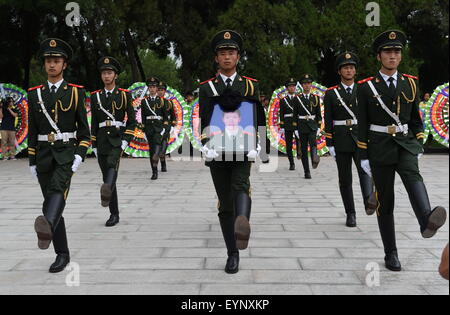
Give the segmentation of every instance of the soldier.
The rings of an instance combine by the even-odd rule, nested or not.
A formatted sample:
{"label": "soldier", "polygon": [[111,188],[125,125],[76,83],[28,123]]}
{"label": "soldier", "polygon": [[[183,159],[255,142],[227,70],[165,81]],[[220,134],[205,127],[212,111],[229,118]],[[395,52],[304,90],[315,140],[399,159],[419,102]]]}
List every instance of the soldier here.
{"label": "soldier", "polygon": [[356,214],[352,184],[352,159],[357,168],[366,211],[367,215],[372,215],[376,209],[376,204],[370,202],[373,191],[373,185],[371,177],[366,174],[360,166],[360,162],[357,155],[357,140],[358,133],[357,108],[358,104],[357,97],[357,87],[355,83],[355,78],[359,62],[359,58],[355,53],[347,52],[340,55],[336,58],[336,69],[342,79],[340,84],[327,90],[324,100],[325,112],[325,134],[327,143],[330,153],[336,161],[339,175],[339,186],[347,217],[346,225],[349,227],[356,227]]}
{"label": "soldier", "polygon": [[320,159],[317,152],[317,137],[320,133],[320,128],[322,121],[322,117],[320,105],[320,98],[316,95],[312,95],[311,92],[313,79],[311,75],[305,74],[300,81],[304,92],[298,98],[300,105],[298,111],[298,126],[300,142],[301,157],[306,179],[312,179],[309,166],[308,149],[308,144],[310,148],[313,169],[315,169],[319,166]]}
{"label": "soldier", "polygon": [[40,54],[44,61],[44,65],[48,78],[48,83],[29,89],[29,115],[28,120],[29,132],[28,137],[30,169],[32,174],[38,178],[44,199],[42,210],[44,215],[37,218],[35,222],[35,229],[38,239],[38,248],[47,250],[52,241],[57,256],[49,271],[55,273],[63,271],[70,261],[64,218],[62,217],[69,191],[72,176],[77,170],[84,159],[90,144],[90,135],[85,106],[85,89],[81,86],[67,83],[62,76],[72,55],[72,49],[67,43],[59,39],[51,38],[41,43]]}
{"label": "soldier", "polygon": [[288,91],[288,95],[280,100],[280,123],[281,133],[284,133],[285,137],[286,145],[286,149],[290,165],[289,171],[295,171],[295,164],[293,154],[293,147],[294,133],[297,139],[299,136],[297,128],[298,126],[297,121],[298,113],[300,102],[296,94],[297,82],[294,78],[290,78],[285,85]]}
{"label": "soldier", "polygon": [[[224,271],[230,274],[237,273],[239,269],[239,251],[247,248],[250,235],[250,226],[249,222],[251,209],[250,184],[251,161],[257,157],[260,150],[252,150],[240,161],[219,161],[219,155],[212,149],[208,149],[205,145],[203,152],[209,161],[205,162],[210,169],[215,188],[219,199],[219,219],[228,253],[228,259]],[[202,132],[209,126],[213,112],[214,107],[211,103],[213,98],[226,94],[240,95],[251,99],[257,103],[257,118],[259,126],[265,126],[265,116],[263,108],[259,101],[259,90],[257,80],[238,75],[236,68],[241,56],[243,40],[238,32],[225,30],[215,35],[212,41],[212,48],[215,54],[215,59],[219,66],[219,75],[201,84],[199,98],[201,125]],[[204,145],[209,139],[203,139]]]}
{"label": "soldier", "polygon": [[135,112],[131,103],[132,99],[130,91],[116,87],[116,81],[121,71],[121,65],[117,60],[111,57],[102,57],[98,62],[98,70],[100,71],[102,80],[104,84],[104,89],[92,92],[91,110],[92,116],[92,124],[91,128],[92,138],[92,146],[102,172],[104,183],[101,188],[101,203],[103,207],[109,207],[110,211],[110,217],[105,226],[112,227],[119,223],[119,214],[117,190],[116,183],[118,175],[120,160],[122,153],[134,137],[134,132],[136,125]]}
{"label": "soldier", "polygon": [[163,99],[165,104],[169,123],[166,128],[166,131],[163,137],[162,148],[160,155],[161,165],[161,172],[167,172],[166,156],[166,152],[168,147],[168,143],[170,140],[171,135],[174,131],[177,124],[177,119],[174,106],[171,100],[165,99],[165,95],[167,90],[167,85],[161,81],[158,86],[158,96]]}
{"label": "soldier", "polygon": [[423,238],[429,238],[435,235],[437,231],[446,222],[446,210],[442,207],[431,208],[426,188],[419,170],[418,160],[423,152],[421,141],[424,137],[423,126],[420,116],[417,78],[410,75],[400,74],[398,70],[402,57],[402,51],[406,43],[406,36],[402,31],[390,30],[381,34],[374,40],[373,47],[382,68],[376,76],[359,82],[358,94],[359,124],[358,146],[360,151],[361,165],[366,173],[373,176],[376,188],[378,201],[377,210],[378,222],[386,256],[385,260],[386,266],[391,271],[401,271],[401,264],[398,258],[396,243],[394,217],[394,195],[395,173],[399,174],[408,193],[411,204],[419,223]]}
{"label": "soldier", "polygon": [[150,147],[150,161],[152,169],[152,175],[151,180],[158,180],[158,168],[159,158],[162,151],[163,138],[169,125],[167,106],[166,101],[158,96],[157,89],[160,81],[156,78],[152,77],[147,82],[150,94],[150,95],[144,98],[141,103],[141,109],[142,121],[144,125],[144,131]]}

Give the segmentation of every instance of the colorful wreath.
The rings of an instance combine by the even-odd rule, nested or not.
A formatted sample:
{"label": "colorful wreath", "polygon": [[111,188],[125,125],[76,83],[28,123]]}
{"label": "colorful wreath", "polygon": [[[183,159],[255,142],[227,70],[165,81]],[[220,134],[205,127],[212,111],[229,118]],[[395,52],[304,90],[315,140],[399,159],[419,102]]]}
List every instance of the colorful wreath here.
{"label": "colorful wreath", "polygon": [[[0,84],[0,98],[12,97],[14,101],[14,105],[19,109],[18,117],[16,120],[16,154],[28,148],[28,107],[27,92],[13,84]],[[2,157],[1,148],[0,150],[0,157]]]}
{"label": "colorful wreath", "polygon": [[[147,92],[147,84],[138,81],[128,88],[131,92],[133,100],[133,106],[135,109],[138,126],[135,131],[135,137],[131,142],[124,152],[133,157],[149,157],[149,144],[145,136],[141,119],[141,110],[140,106],[143,98]],[[187,116],[187,107],[184,99],[178,91],[168,86],[165,98],[172,101],[175,111],[177,123],[174,132],[169,140],[168,147],[166,153],[168,154],[179,148],[183,144],[184,136],[185,120]]]}
{"label": "colorful wreath", "polygon": [[187,106],[188,112],[188,118],[186,121],[185,131],[194,149],[200,150],[202,147],[200,128],[199,123],[200,123],[199,118],[199,100],[198,98]]}
{"label": "colorful wreath", "polygon": [[449,149],[449,82],[436,88],[432,96],[427,104],[426,117],[426,124],[434,138],[438,142]]}
{"label": "colorful wreath", "polygon": [[[267,135],[272,146],[281,152],[286,154],[286,141],[284,135],[280,133],[279,120],[280,100],[287,95],[287,90],[285,86],[283,86],[273,92],[269,108],[267,112]],[[319,155],[323,155],[329,152],[326,146],[326,139],[323,134],[324,126],[324,121],[321,125],[322,135],[317,138],[317,146]],[[320,97],[322,101],[325,95],[326,89],[327,88],[315,82],[313,82],[313,87],[311,93]],[[297,144],[295,138],[293,141],[293,154],[296,155],[297,149]],[[297,86],[297,93],[302,93],[303,91],[299,83]],[[322,117],[324,117],[324,109],[323,102],[321,102]]]}

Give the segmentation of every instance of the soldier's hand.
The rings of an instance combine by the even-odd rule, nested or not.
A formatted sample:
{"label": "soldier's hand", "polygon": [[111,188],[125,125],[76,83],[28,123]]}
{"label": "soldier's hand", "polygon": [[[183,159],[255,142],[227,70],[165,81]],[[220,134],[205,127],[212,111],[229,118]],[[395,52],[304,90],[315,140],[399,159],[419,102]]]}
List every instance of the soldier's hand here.
{"label": "soldier's hand", "polygon": [[322,129],[318,128],[317,132],[317,136],[318,138],[321,134],[321,130]]}
{"label": "soldier's hand", "polygon": [[173,135],[174,135],[175,131],[175,128],[172,126],[170,130],[170,134]]}
{"label": "soldier's hand", "polygon": [[75,173],[78,169],[82,162],[82,160],[81,156],[77,155],[75,155],[75,158],[73,162],[72,169],[73,173]]}
{"label": "soldier's hand", "polygon": [[30,173],[31,173],[33,177],[37,178],[37,169],[36,165],[32,165],[34,166],[30,166]]}
{"label": "soldier's hand", "polygon": [[251,150],[247,155],[248,158],[251,159],[255,159],[260,155],[261,149],[261,145],[260,147],[259,143],[256,150]]}
{"label": "soldier's hand", "polygon": [[162,137],[165,133],[166,131],[167,130],[163,129],[160,134]]}
{"label": "soldier's hand", "polygon": [[97,148],[93,148],[92,150],[96,158],[98,157],[97,150]]}
{"label": "soldier's hand", "polygon": [[300,139],[299,132],[297,129],[294,133],[297,139]]}
{"label": "soldier's hand", "polygon": [[368,174],[371,178],[372,176],[372,174],[369,160],[365,159],[366,160],[361,160],[361,165],[362,169],[366,172],[367,176]]}
{"label": "soldier's hand", "polygon": [[207,159],[214,159],[218,157],[219,157],[219,155],[214,149],[210,149],[205,146],[203,148],[202,146],[202,151]]}
{"label": "soldier's hand", "polygon": [[332,156],[336,161],[336,154],[334,146],[332,146],[328,147],[331,157]]}
{"label": "soldier's hand", "polygon": [[418,156],[419,161],[423,156],[423,153],[419,153]]}
{"label": "soldier's hand", "polygon": [[124,140],[122,140],[122,144],[121,147],[122,151],[125,151],[126,147],[127,149],[128,143],[128,142]]}
{"label": "soldier's hand", "polygon": [[280,133],[281,135],[285,135],[285,129],[284,128],[280,128],[279,134]]}

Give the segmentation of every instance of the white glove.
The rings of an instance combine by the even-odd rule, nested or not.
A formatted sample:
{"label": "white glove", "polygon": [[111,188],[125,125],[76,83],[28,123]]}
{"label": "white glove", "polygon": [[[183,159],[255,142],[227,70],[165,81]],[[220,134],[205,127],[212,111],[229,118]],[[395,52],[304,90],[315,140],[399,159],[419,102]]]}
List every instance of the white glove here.
{"label": "white glove", "polygon": [[297,139],[300,139],[299,132],[297,129],[294,133]]}
{"label": "white glove", "polygon": [[97,148],[93,148],[92,150],[96,158],[98,157],[97,150]]}
{"label": "white glove", "polygon": [[257,150],[251,150],[247,155],[248,158],[251,159],[255,159],[260,155],[261,147],[258,143]]}
{"label": "white glove", "polygon": [[328,147],[330,153],[332,157],[336,160],[336,154],[334,146],[329,146],[331,147]]}
{"label": "white glove", "polygon": [[170,130],[170,134],[174,134],[175,130],[176,129],[172,126]]}
{"label": "white glove", "polygon": [[32,175],[32,176],[37,178],[37,169],[36,165],[32,165],[34,166],[30,166],[30,171]]}
{"label": "white glove", "polygon": [[122,143],[121,148],[123,152],[127,147],[128,145],[128,142],[124,140],[122,140]]}
{"label": "white glove", "polygon": [[423,153],[419,153],[418,156],[419,161],[423,156]]}
{"label": "white glove", "polygon": [[366,172],[367,176],[368,174],[371,178],[372,176],[372,174],[369,160],[365,159],[366,160],[361,160],[361,165],[362,169]]}
{"label": "white glove", "polygon": [[202,152],[206,155],[204,156],[208,159],[214,159],[220,156],[219,155],[214,149],[209,149],[206,147],[202,147],[203,151]]}
{"label": "white glove", "polygon": [[280,134],[285,134],[285,129],[284,128],[280,128]]}
{"label": "white glove", "polygon": [[78,169],[82,162],[82,160],[81,156],[77,155],[75,155],[75,158],[73,162],[72,169],[73,173],[75,173]]}
{"label": "white glove", "polygon": [[318,138],[321,134],[321,130],[322,129],[318,128],[317,132],[317,136]]}
{"label": "white glove", "polygon": [[164,135],[166,130],[164,128],[160,134],[162,137]]}

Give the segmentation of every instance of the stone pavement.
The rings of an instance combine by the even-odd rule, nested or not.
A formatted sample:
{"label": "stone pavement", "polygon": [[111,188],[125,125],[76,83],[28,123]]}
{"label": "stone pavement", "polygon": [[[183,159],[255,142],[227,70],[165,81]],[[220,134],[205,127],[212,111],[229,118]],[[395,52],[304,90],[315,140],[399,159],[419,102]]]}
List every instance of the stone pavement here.
{"label": "stone pavement", "polygon": [[[441,251],[448,241],[448,223],[432,240],[423,240],[405,191],[399,179],[396,191],[396,218],[399,254],[405,271],[398,273],[388,272],[384,266],[384,256],[375,216],[367,217],[364,212],[358,186],[354,188],[358,207],[358,228],[351,229],[344,227],[345,219],[337,183],[337,170],[331,157],[325,157],[313,175],[313,181],[304,181],[299,160],[296,173],[287,171],[288,163],[285,158],[272,159],[271,164],[262,166],[265,170],[279,166],[275,172],[259,172],[259,166],[253,167],[252,184],[253,191],[252,236],[249,249],[241,253],[241,271],[235,275],[228,275],[223,272],[226,254],[216,211],[217,201],[208,169],[200,162],[168,162],[169,173],[162,174],[158,182],[150,182],[149,160],[123,159],[119,176],[118,187],[121,210],[121,223],[113,228],[103,227],[109,213],[99,205],[100,172],[95,159],[88,159],[74,178],[65,214],[72,259],[79,267],[80,286],[67,286],[76,278],[69,270],[53,276],[46,271],[54,259],[53,250],[39,251],[33,227],[35,217],[40,214],[42,199],[37,182],[29,173],[26,160],[0,162],[0,294],[243,294],[266,295],[291,294],[449,294],[449,284],[437,274]],[[427,155],[420,161],[432,204],[449,208],[449,155]],[[375,263],[380,265],[379,286],[369,287],[365,280],[373,270],[365,271]]]}

